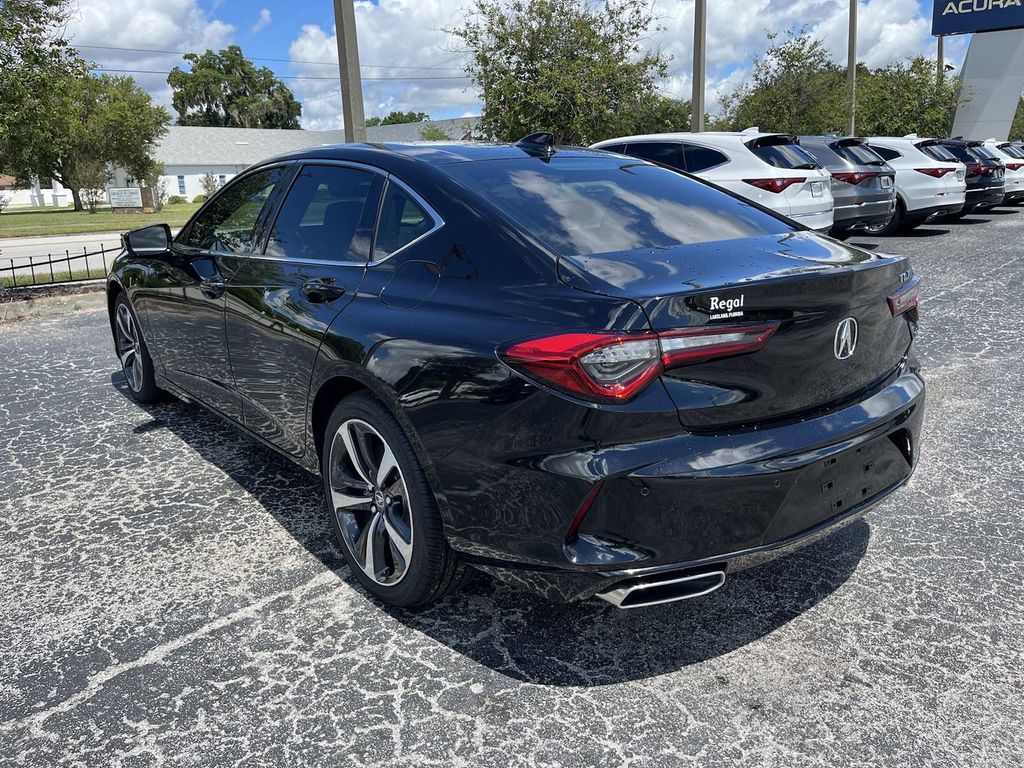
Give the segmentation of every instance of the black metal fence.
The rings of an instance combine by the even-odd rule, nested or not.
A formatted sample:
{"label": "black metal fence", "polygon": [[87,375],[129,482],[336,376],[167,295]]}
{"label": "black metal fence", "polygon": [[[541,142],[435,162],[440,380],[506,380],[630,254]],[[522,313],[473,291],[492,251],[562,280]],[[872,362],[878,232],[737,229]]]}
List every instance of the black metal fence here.
{"label": "black metal fence", "polygon": [[0,259],[0,289],[27,288],[55,284],[76,283],[106,278],[110,263],[120,250],[120,243],[115,247],[109,247],[100,242],[99,250],[88,251],[84,246],[81,253],[65,250],[63,255],[49,253],[44,256],[14,257],[7,259]]}

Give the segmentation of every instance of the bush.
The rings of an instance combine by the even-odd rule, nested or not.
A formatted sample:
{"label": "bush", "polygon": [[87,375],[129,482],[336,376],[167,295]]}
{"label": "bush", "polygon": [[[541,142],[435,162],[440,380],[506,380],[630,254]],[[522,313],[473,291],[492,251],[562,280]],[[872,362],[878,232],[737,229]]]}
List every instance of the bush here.
{"label": "bush", "polygon": [[170,205],[183,204],[189,202],[185,197],[178,195],[170,195],[167,200],[167,204]]}
{"label": "bush", "polygon": [[204,203],[207,199],[208,196],[204,194],[199,194],[194,197],[192,201],[194,203]]}

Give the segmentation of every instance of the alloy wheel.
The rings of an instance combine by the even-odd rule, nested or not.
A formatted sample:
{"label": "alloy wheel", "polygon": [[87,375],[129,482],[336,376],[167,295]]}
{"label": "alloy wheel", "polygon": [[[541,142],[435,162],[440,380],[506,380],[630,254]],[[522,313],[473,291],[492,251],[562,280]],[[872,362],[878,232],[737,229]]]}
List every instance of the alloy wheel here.
{"label": "alloy wheel", "polygon": [[132,390],[137,393],[141,391],[143,386],[143,366],[140,347],[140,336],[136,322],[127,304],[121,302],[116,309],[117,349],[125,377]]}
{"label": "alloy wheel", "polygon": [[344,543],[360,569],[375,583],[385,586],[394,586],[402,580],[408,571],[413,551],[413,524],[409,497],[404,477],[391,448],[380,432],[367,422],[359,419],[349,419],[341,424],[332,439],[329,457],[330,504],[339,525]]}

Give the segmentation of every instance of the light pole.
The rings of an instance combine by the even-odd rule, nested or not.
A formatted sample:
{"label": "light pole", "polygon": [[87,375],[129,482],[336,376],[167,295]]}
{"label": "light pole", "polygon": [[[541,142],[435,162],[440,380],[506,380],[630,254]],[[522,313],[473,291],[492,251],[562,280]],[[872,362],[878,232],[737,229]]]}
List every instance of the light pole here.
{"label": "light pole", "polygon": [[937,83],[941,84],[945,73],[944,50],[944,36],[938,34],[937,39],[937,51],[936,74]]}
{"label": "light pole", "polygon": [[334,0],[336,35],[337,40],[345,138],[347,142],[359,142],[366,141],[366,134],[354,9],[353,0]]}
{"label": "light pole", "polygon": [[848,116],[847,133],[851,136],[855,135],[856,125],[856,74],[857,52],[857,12],[858,0],[850,0],[849,17],[848,62]]}
{"label": "light pole", "polygon": [[707,0],[695,0],[694,23],[694,32],[691,112],[691,131],[699,132],[705,130],[705,88]]}

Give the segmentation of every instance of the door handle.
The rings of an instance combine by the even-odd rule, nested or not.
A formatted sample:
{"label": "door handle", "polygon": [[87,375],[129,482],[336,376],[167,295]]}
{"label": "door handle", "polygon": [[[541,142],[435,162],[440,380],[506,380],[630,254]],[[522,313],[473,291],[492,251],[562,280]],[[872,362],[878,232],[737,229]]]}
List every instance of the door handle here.
{"label": "door handle", "polygon": [[218,298],[224,293],[227,287],[227,283],[222,276],[216,275],[201,280],[199,284],[201,292],[209,298]]}
{"label": "door handle", "polygon": [[335,284],[333,277],[307,280],[302,286],[302,291],[312,303],[325,303],[333,301],[345,294],[345,288]]}

